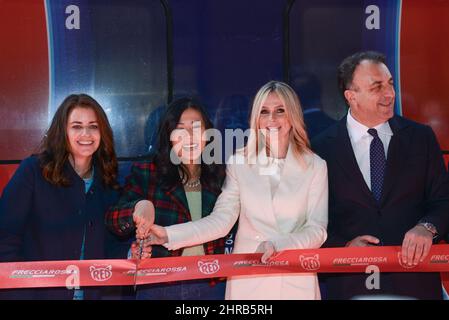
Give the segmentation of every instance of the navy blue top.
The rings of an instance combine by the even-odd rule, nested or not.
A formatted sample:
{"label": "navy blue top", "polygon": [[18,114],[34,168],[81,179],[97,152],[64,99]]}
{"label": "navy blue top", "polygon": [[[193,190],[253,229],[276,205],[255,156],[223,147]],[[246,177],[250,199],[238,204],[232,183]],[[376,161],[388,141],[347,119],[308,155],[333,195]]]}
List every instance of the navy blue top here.
{"label": "navy blue top", "polygon": [[[16,172],[4,190],[0,202],[0,262],[27,261],[68,260],[80,260],[85,226],[85,246],[84,259],[102,259],[108,256],[106,250],[115,241],[112,235],[106,230],[104,222],[104,215],[109,206],[115,203],[118,198],[117,192],[103,186],[99,167],[95,167],[95,175],[91,188],[85,194],[85,183],[76,173],[70,164],[66,163],[64,170],[71,183],[69,187],[59,187],[51,184],[43,178],[38,157],[32,156],[22,161]],[[13,295],[20,293],[13,298],[39,299],[73,299],[73,291],[62,288],[49,289],[15,290]],[[85,288],[85,299],[99,299],[99,290],[95,288]]]}

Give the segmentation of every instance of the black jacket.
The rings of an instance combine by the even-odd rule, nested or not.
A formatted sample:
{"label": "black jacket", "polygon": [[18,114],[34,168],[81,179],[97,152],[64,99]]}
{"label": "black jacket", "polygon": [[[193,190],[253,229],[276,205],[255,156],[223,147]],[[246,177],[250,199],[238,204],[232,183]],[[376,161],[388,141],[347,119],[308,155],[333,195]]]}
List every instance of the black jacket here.
{"label": "black jacket", "polygon": [[[422,125],[395,115],[389,122],[393,134],[388,148],[387,165],[381,201],[377,203],[365,182],[356,160],[346,126],[346,117],[314,139],[312,143],[313,150],[327,162],[329,179],[329,214],[328,239],[324,246],[329,247],[341,247],[354,238],[361,235],[372,235],[380,239],[382,245],[401,245],[405,234],[422,219],[435,224],[440,235],[445,235],[449,228],[449,182],[441,151],[432,129],[428,126]],[[330,276],[327,281],[328,296],[332,299],[347,299],[356,295],[385,294],[393,294],[425,299],[441,299],[441,283],[439,274],[435,273],[420,274],[416,273],[382,273],[380,280],[381,290],[367,290],[365,286],[366,274],[344,274]]]}
{"label": "black jacket", "polygon": [[[106,229],[104,222],[105,211],[118,199],[118,193],[103,186],[100,178],[102,174],[96,166],[94,181],[89,191],[85,193],[84,181],[78,176],[68,162],[64,169],[72,184],[67,187],[58,187],[51,184],[43,178],[37,157],[33,156],[23,160],[16,172],[4,190],[0,202],[0,262],[67,260],[79,260],[84,231],[86,226],[85,245],[85,260],[107,258],[107,246],[118,252],[114,238]],[[73,299],[73,291],[62,288],[36,289],[0,290],[0,298],[33,299]],[[85,299],[100,299],[100,288],[85,288]],[[123,257],[127,257],[123,251]]]}

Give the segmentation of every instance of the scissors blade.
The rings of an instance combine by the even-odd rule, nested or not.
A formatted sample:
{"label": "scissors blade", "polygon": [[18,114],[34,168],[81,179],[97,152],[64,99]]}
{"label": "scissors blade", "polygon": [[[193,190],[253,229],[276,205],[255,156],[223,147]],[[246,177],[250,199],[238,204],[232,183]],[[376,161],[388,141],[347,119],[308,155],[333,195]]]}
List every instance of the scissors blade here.
{"label": "scissors blade", "polygon": [[138,261],[136,263],[134,278],[134,291],[136,291],[137,285],[138,267],[141,261],[143,250],[143,240],[140,240],[139,246]]}

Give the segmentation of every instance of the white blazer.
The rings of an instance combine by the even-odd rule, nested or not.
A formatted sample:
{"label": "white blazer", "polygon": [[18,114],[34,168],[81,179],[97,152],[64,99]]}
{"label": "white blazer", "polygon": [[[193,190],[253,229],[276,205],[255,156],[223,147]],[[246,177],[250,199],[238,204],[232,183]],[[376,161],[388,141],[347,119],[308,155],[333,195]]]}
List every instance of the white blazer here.
{"label": "white blazer", "polygon": [[[244,155],[239,151],[228,160],[226,179],[213,211],[209,216],[196,221],[166,227],[169,242],[164,245],[171,250],[195,245],[226,236],[239,217],[239,223],[234,246],[233,253],[254,253],[261,241],[272,241],[277,250],[319,248],[327,238],[328,204],[328,192],[327,169],[325,161],[315,154],[307,154],[303,156],[306,166],[302,166],[294,157],[290,147],[287,155],[277,191],[272,195],[268,176],[261,173],[261,166],[244,164]],[[320,292],[316,274],[290,274],[283,275],[270,275],[236,276],[228,278],[226,292],[226,299],[320,299]]]}

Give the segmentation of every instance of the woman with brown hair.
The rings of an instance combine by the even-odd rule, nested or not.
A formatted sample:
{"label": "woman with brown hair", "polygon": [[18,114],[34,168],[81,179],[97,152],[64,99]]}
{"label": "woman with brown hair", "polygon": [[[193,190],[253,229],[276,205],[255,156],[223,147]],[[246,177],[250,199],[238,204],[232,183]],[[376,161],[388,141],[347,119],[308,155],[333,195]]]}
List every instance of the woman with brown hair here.
{"label": "woman with brown hair", "polygon": [[[0,262],[100,259],[105,258],[108,233],[104,225],[104,213],[117,200],[117,161],[113,145],[113,134],[106,115],[101,106],[90,96],[83,94],[72,94],[64,100],[54,115],[51,125],[43,139],[38,153],[23,160],[16,172],[4,190],[0,202]],[[3,291],[2,298],[30,299],[100,299],[100,289],[92,288],[72,291],[65,288]]]}

